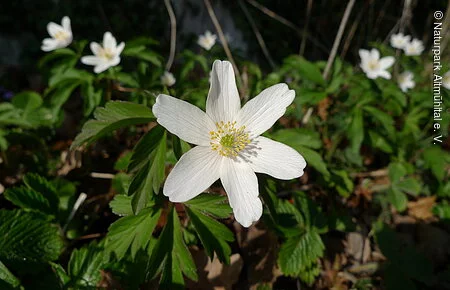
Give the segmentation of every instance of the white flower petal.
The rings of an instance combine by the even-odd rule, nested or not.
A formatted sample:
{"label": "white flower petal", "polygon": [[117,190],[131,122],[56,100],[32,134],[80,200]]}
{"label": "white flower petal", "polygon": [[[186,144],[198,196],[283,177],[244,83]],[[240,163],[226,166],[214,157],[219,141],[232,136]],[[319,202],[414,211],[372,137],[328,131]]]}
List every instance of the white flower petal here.
{"label": "white flower petal", "polygon": [[59,32],[63,32],[65,30],[61,26],[53,22],[49,22],[47,26],[47,30],[50,36],[54,38],[57,33]]}
{"label": "white flower petal", "polygon": [[391,56],[387,56],[380,59],[379,63],[380,67],[380,69],[384,70],[390,67],[394,64],[395,60],[395,58]]}
{"label": "white flower petal", "polygon": [[93,54],[95,55],[99,55],[103,49],[99,43],[95,42],[91,42],[90,44],[90,48]]}
{"label": "white flower petal", "polygon": [[59,42],[55,39],[51,38],[47,38],[45,39],[44,39],[41,46],[41,50],[46,51],[46,52],[54,50],[58,48]]}
{"label": "white flower petal", "polygon": [[236,120],[238,124],[246,126],[246,131],[250,132],[250,137],[252,138],[257,136],[269,129],[286,111],[286,109],[293,101],[295,97],[295,90],[290,90],[286,84],[282,83],[267,88],[254,98],[247,102],[239,112]]}
{"label": "white flower petal", "polygon": [[386,79],[391,79],[391,75],[390,72],[383,70],[378,72],[378,76],[379,76]]}
{"label": "white flower petal", "polygon": [[361,59],[362,62],[366,62],[369,58],[369,54],[370,55],[368,50],[362,49],[359,50],[359,55]]}
{"label": "white flower petal", "polygon": [[125,46],[125,44],[126,43],[122,42],[117,46],[116,51],[117,56],[119,56],[122,52]]}
{"label": "white flower petal", "polygon": [[227,61],[222,61],[216,60],[213,64],[211,75],[211,84],[206,103],[206,112],[211,119],[215,122],[221,122],[233,121],[240,108],[240,103],[239,94],[236,85],[234,70],[231,63]]}
{"label": "white flower petal", "polygon": [[380,54],[378,50],[374,48],[370,51],[370,56],[372,60],[378,60],[380,58]]}
{"label": "white flower petal", "polygon": [[229,158],[224,158],[222,162],[222,172],[220,177],[225,190],[229,198],[230,206],[232,207],[235,218],[242,226],[249,227],[253,222],[257,221],[261,217],[263,210],[261,201],[258,197],[259,194],[258,189],[258,183],[256,175],[248,164],[244,162],[237,162]]}
{"label": "white flower petal", "polygon": [[184,202],[190,200],[210,187],[211,184],[218,180],[220,176],[221,162],[223,158],[216,152],[212,151],[210,147],[196,146],[183,155],[169,174],[165,182],[163,190],[164,195],[169,197],[170,201],[175,202]]}
{"label": "white flower petal", "polygon": [[167,129],[171,133],[176,135],[188,143],[205,146],[209,146],[210,144],[209,132],[213,131],[216,129],[212,120],[200,109],[186,102],[167,95],[160,94],[157,98],[155,104],[152,109],[154,114],[157,118],[157,122]]}
{"label": "white flower petal", "polygon": [[111,67],[111,64],[107,62],[101,61],[94,67],[94,72],[98,74],[105,71],[106,70]]}
{"label": "white flower petal", "polygon": [[279,179],[288,180],[302,176],[304,172],[303,170],[306,166],[306,161],[296,150],[286,145],[262,136],[259,136],[253,140],[251,144],[248,145],[248,154],[243,153],[247,162],[255,172],[267,174]]}
{"label": "white flower petal", "polygon": [[81,62],[86,65],[97,65],[101,63],[102,61],[101,59],[96,56],[84,56],[81,58]]}
{"label": "white flower petal", "polygon": [[113,35],[109,32],[105,32],[104,34],[103,41],[103,47],[106,49],[110,49],[111,51],[116,48],[117,45],[116,40]]}
{"label": "white flower petal", "polygon": [[71,22],[69,17],[68,16],[64,16],[62,19],[62,26],[66,32],[70,33],[72,32],[71,27]]}

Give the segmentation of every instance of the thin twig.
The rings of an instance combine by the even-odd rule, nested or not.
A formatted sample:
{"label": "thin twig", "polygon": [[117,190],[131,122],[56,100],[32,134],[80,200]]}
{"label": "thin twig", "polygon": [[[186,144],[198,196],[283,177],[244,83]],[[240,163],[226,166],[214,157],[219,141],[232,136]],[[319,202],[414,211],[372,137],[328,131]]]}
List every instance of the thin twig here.
{"label": "thin twig", "polygon": [[345,56],[349,48],[357,29],[367,7],[367,4],[366,4],[363,9],[361,9],[350,30],[344,42],[344,43],[340,57],[343,59]]}
{"label": "thin twig", "polygon": [[63,228],[63,232],[65,232],[67,228],[68,225],[73,218],[75,214],[79,208],[85,200],[87,196],[87,194],[85,193],[81,193],[75,203]]}
{"label": "thin twig", "polygon": [[[300,37],[304,34],[303,33],[301,29],[293,23],[281,16],[272,11],[254,0],[247,0],[247,2],[253,6],[261,11],[268,16],[276,20],[294,30],[295,30]],[[323,51],[323,52],[328,54],[329,51],[326,46],[321,43],[313,37],[307,31],[306,36],[314,45],[315,45]]]}
{"label": "thin twig", "polygon": [[164,0],[165,5],[167,9],[169,15],[171,27],[170,51],[169,58],[166,64],[166,71],[170,71],[170,69],[173,63],[175,55],[176,45],[176,19],[170,0]]}
{"label": "thin twig", "polygon": [[311,14],[312,6],[312,0],[308,0],[307,4],[306,15],[305,23],[302,35],[301,45],[300,46],[300,50],[299,54],[303,56],[304,52],[306,45],[306,41],[308,33],[308,28]]}
{"label": "thin twig", "polygon": [[332,49],[326,65],[325,69],[323,73],[323,79],[327,79],[330,70],[335,58],[344,30],[352,9],[355,2],[355,0],[349,0],[339,27],[338,32],[334,41]]}
{"label": "thin twig", "polygon": [[93,178],[104,179],[112,179],[116,176],[114,174],[106,173],[91,172],[90,176]]}
{"label": "thin twig", "polygon": [[264,55],[273,70],[276,66],[270,54],[263,38],[248,10],[242,0],[239,0],[238,2],[246,17],[253,31],[262,50]]}
{"label": "thin twig", "polygon": [[353,177],[383,177],[388,175],[388,169],[386,168],[368,172],[352,173],[350,173],[350,176]]}
{"label": "thin twig", "polygon": [[238,68],[231,53],[229,46],[220,24],[216,16],[210,1],[208,0],[204,0],[204,2],[210,17],[215,27],[217,33],[222,43],[225,52],[227,56],[227,57],[232,64],[236,75],[237,75],[237,80],[239,84],[243,84],[242,77]]}

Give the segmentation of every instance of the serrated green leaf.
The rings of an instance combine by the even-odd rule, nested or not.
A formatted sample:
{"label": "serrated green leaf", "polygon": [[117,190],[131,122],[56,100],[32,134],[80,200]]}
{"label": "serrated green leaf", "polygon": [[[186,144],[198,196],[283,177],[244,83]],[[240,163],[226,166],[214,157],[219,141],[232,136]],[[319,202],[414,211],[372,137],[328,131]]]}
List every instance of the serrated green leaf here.
{"label": "serrated green leaf", "polygon": [[446,171],[445,168],[448,163],[450,158],[448,153],[437,146],[433,146],[424,150],[423,157],[425,162],[428,168],[430,168],[434,176],[441,182],[443,181],[446,175]]}
{"label": "serrated green leaf", "polygon": [[407,197],[402,191],[395,187],[391,187],[388,191],[387,197],[389,201],[399,212],[403,212],[406,209],[408,200]]}
{"label": "serrated green leaf", "polygon": [[190,200],[184,204],[188,206],[204,213],[209,214],[215,217],[220,218],[228,218],[232,212],[232,210],[227,201],[227,198],[223,196],[215,194],[202,194]]}
{"label": "serrated green leaf", "polygon": [[282,272],[286,275],[295,277],[300,275],[303,270],[310,268],[316,263],[317,259],[322,256],[325,248],[323,243],[317,231],[313,229],[302,234],[288,238],[281,246],[278,258],[278,263]]}
{"label": "serrated green leaf", "polygon": [[116,174],[112,180],[112,186],[113,188],[116,192],[117,193],[121,195],[127,195],[131,182],[131,176],[125,173],[121,172],[117,174]]}
{"label": "serrated green leaf", "polygon": [[133,212],[131,204],[131,197],[123,194],[117,194],[119,195],[115,195],[113,200],[109,204],[111,208],[113,213],[120,216],[126,216],[133,215]]}
{"label": "serrated green leaf", "polygon": [[400,163],[390,163],[388,169],[388,174],[390,179],[392,183],[396,183],[397,182],[403,177],[407,174],[406,168]]}
{"label": "serrated green leaf", "polygon": [[34,173],[28,173],[24,176],[23,180],[25,184],[28,188],[32,189],[41,194],[47,199],[51,208],[56,209],[58,208],[59,200],[57,194],[56,189],[52,183],[46,179]]}
{"label": "serrated green leaf", "polygon": [[133,261],[139,249],[145,249],[150,239],[161,213],[161,211],[148,208],[143,210],[137,215],[131,215],[120,218],[110,226],[106,237],[105,250],[110,253],[114,252],[119,260],[123,259],[126,253],[130,250]]}
{"label": "serrated green leaf", "polygon": [[101,271],[105,264],[104,253],[102,245],[99,244],[95,241],[80,249],[76,249],[72,252],[68,266],[68,273],[70,277],[70,280],[68,284],[72,289],[93,289],[97,287],[102,277]]}
{"label": "serrated green leaf", "polygon": [[38,262],[46,262],[55,260],[59,257],[63,244],[57,228],[49,223],[41,214],[30,212],[26,212],[19,210],[10,211],[4,210],[0,210],[0,257],[9,260],[16,260],[21,261],[26,260]]}
{"label": "serrated green leaf", "polygon": [[6,190],[5,195],[6,199],[10,201],[15,205],[24,209],[30,209],[38,211],[42,211],[42,212],[47,214],[51,214],[53,210],[50,206],[48,200],[41,194],[32,189],[21,186],[22,187],[16,187],[10,188]]}
{"label": "serrated green leaf", "polygon": [[416,196],[418,195],[421,189],[421,187],[420,182],[413,178],[405,178],[397,183],[395,186],[399,189],[405,192],[413,195]]}
{"label": "serrated green leaf", "polygon": [[97,108],[94,113],[95,120],[90,120],[84,124],[81,133],[77,135],[71,146],[72,150],[80,146],[85,143],[90,144],[104,135],[122,127],[145,123],[152,121],[154,117],[151,111],[148,107],[134,103],[118,101],[110,101],[104,107]]}
{"label": "serrated green leaf", "polygon": [[220,261],[229,264],[230,259],[231,249],[228,243],[234,240],[233,233],[225,226],[219,222],[203,214],[199,211],[193,208],[187,207],[186,206],[186,210],[195,229],[209,257],[213,259],[215,252]]}

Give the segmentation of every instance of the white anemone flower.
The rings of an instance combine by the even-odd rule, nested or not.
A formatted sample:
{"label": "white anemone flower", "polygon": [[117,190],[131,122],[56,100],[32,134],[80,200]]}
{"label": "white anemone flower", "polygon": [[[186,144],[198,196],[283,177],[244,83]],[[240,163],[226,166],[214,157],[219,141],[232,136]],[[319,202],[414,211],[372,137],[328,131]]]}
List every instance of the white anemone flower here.
{"label": "white anemone flower", "polygon": [[169,87],[175,84],[176,80],[176,79],[173,75],[173,74],[167,71],[165,71],[163,75],[161,77],[161,83],[165,86]]}
{"label": "white anemone flower", "polygon": [[393,34],[390,39],[390,43],[393,48],[402,49],[404,49],[406,45],[410,42],[411,36],[409,35],[404,35],[403,33],[399,33],[397,34]]}
{"label": "white anemone flower", "polygon": [[304,158],[295,150],[290,147],[259,135],[268,130],[285,112],[294,99],[296,93],[285,84],[277,84],[264,90],[241,108],[240,100],[235,81],[234,71],[230,62],[215,60],[212,69],[212,80],[206,103],[206,113],[191,104],[167,95],[159,94],[152,110],[158,122],[170,132],[189,143],[197,145],[183,155],[167,177],[162,192],[173,202],[183,202],[188,201],[209,188],[219,178],[227,194],[236,219],[243,227],[248,227],[262,216],[263,208],[259,195],[258,184],[256,173],[264,173],[279,179],[288,180],[302,176],[306,165]]}
{"label": "white anemone flower", "polygon": [[442,81],[442,86],[446,87],[445,88],[450,90],[450,71],[446,72],[443,76]]}
{"label": "white anemone flower", "polygon": [[217,36],[209,31],[206,31],[204,35],[200,35],[197,42],[198,44],[199,45],[206,50],[210,50],[214,45],[216,42]]}
{"label": "white anemone flower", "polygon": [[81,57],[81,61],[83,64],[95,66],[93,71],[96,73],[100,73],[106,70],[111,67],[118,65],[120,62],[120,55],[123,50],[125,46],[125,42],[121,42],[118,46],[114,36],[109,32],[105,32],[103,37],[103,41],[102,45],[96,42],[90,42],[90,48],[94,55]]}
{"label": "white anemone flower", "polygon": [[416,56],[421,54],[424,50],[424,46],[422,41],[418,39],[413,39],[412,41],[408,42],[404,48],[405,55],[412,56]]}
{"label": "white anemone flower", "polygon": [[413,79],[414,76],[412,72],[408,71],[406,71],[404,72],[398,76],[397,81],[399,86],[403,92],[405,92],[409,89],[411,89],[415,87],[415,83]]}
{"label": "white anemone flower", "polygon": [[376,49],[368,50],[360,49],[359,54],[361,58],[361,62],[360,66],[365,73],[367,77],[371,79],[375,79],[379,77],[382,77],[386,79],[391,79],[391,74],[386,70],[394,64],[395,58],[391,56],[384,57],[380,59],[380,52]]}
{"label": "white anemone flower", "polygon": [[61,25],[57,24],[53,22],[48,23],[47,30],[51,38],[45,38],[42,43],[41,49],[46,52],[55,50],[60,48],[64,48],[68,46],[72,42],[73,38],[71,27],[70,17],[63,16]]}

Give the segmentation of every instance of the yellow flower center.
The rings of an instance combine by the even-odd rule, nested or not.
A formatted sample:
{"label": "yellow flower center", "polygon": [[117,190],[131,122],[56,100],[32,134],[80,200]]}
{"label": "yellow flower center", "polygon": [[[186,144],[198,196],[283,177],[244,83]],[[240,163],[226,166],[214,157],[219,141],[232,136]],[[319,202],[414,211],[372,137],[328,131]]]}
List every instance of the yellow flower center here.
{"label": "yellow flower center", "polygon": [[368,65],[369,69],[373,70],[377,70],[379,67],[379,62],[374,60],[370,60],[372,61],[369,61]]}
{"label": "yellow flower center", "polygon": [[58,31],[54,36],[54,38],[58,40],[63,41],[68,37],[68,33],[65,31]]}
{"label": "yellow flower center", "polygon": [[227,157],[236,157],[240,151],[244,149],[251,141],[249,138],[249,134],[245,130],[245,126],[242,126],[236,129],[236,122],[224,122],[222,121],[215,124],[217,129],[218,130],[210,132],[210,142],[212,150],[216,151],[221,155]]}
{"label": "yellow flower center", "polygon": [[114,54],[113,53],[110,49],[105,48],[101,49],[101,50],[99,54],[100,56],[109,60],[112,60],[114,58]]}

